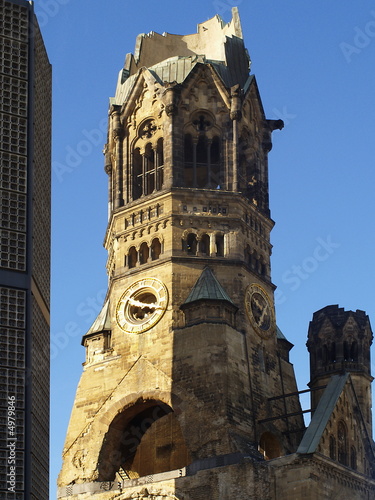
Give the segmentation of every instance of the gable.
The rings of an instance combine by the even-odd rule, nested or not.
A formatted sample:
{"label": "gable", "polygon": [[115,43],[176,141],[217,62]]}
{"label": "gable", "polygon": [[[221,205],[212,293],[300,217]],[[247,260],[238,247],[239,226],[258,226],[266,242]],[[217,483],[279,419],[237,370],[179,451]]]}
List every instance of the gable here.
{"label": "gable", "polygon": [[297,451],[300,454],[306,454],[319,453],[329,458],[361,473],[371,476],[373,472],[374,462],[374,452],[373,443],[363,415],[360,409],[356,392],[350,374],[345,374],[332,376],[323,393]]}

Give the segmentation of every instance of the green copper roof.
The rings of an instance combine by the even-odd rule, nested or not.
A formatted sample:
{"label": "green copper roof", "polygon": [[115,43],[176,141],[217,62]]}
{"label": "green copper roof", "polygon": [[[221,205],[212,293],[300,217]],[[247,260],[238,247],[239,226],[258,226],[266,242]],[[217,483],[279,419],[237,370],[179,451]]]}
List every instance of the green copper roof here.
{"label": "green copper roof", "polygon": [[206,267],[203,271],[201,275],[193,287],[189,295],[184,304],[191,303],[200,300],[224,300],[234,305],[230,298],[224,289],[213,274],[210,268]]}

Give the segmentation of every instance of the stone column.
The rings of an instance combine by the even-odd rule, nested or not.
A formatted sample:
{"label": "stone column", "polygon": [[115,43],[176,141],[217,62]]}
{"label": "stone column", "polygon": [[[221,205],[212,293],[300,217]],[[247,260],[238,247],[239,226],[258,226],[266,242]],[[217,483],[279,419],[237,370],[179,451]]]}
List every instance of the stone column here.
{"label": "stone column", "polygon": [[242,116],[241,111],[241,90],[239,84],[238,84],[231,88],[231,104],[230,117],[233,122],[233,137],[232,160],[232,190],[237,191],[239,187],[238,182],[239,155],[238,152],[238,123]]}
{"label": "stone column", "polygon": [[116,164],[115,181],[114,204],[114,209],[124,205],[123,194],[123,165],[122,144],[124,135],[124,131],[121,125],[120,116],[120,106],[113,106],[111,115],[113,122],[113,137],[115,144],[115,154]]}

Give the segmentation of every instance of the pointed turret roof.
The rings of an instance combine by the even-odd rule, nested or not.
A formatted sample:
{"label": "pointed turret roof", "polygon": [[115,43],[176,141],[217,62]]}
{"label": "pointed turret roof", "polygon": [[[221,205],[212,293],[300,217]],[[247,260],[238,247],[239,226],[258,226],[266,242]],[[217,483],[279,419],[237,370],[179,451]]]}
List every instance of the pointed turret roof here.
{"label": "pointed turret roof", "polygon": [[83,337],[82,344],[83,344],[84,339],[92,335],[105,331],[111,331],[111,324],[109,310],[109,300],[107,300],[103,306],[99,314],[88,331]]}
{"label": "pointed turret roof", "polygon": [[209,267],[206,267],[193,287],[189,295],[183,305],[201,300],[220,300],[229,302],[230,304],[234,305],[227,293],[222,286],[218,281],[214,275]]}

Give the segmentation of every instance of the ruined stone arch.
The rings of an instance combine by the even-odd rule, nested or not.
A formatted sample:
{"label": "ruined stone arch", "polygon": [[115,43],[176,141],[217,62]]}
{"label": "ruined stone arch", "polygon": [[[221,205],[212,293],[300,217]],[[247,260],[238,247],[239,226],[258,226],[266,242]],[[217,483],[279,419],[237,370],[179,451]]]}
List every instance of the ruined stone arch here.
{"label": "ruined stone arch", "polygon": [[109,423],[100,450],[98,460],[98,481],[110,481],[114,480],[116,472],[132,478],[174,470],[185,466],[192,461],[177,417],[170,400],[170,393],[165,399],[156,391],[148,395],[144,394],[138,398],[132,395],[118,402],[102,419]]}

